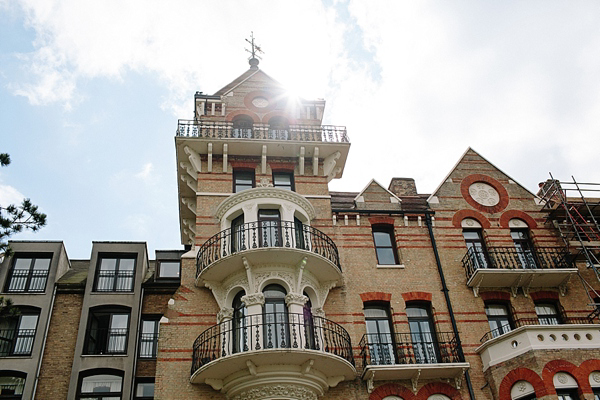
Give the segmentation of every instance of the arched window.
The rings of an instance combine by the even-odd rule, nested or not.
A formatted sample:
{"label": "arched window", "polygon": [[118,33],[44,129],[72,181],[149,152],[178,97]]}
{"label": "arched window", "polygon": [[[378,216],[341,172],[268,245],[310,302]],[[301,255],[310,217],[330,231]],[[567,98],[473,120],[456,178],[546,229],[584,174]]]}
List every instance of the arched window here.
{"label": "arched window", "polygon": [[430,311],[430,307],[425,304],[410,304],[406,309],[409,325],[415,360],[417,364],[422,364],[437,363],[440,359],[436,333]]}
{"label": "arched window", "polygon": [[390,312],[388,304],[366,304],[364,308],[366,327],[366,337],[370,358],[371,365],[388,365],[396,363],[396,355],[394,351],[394,339]]}
{"label": "arched window", "polygon": [[265,348],[284,348],[289,347],[289,339],[288,318],[287,306],[285,302],[286,291],[283,287],[277,284],[269,284],[262,290],[265,298],[264,311],[264,344]]}
{"label": "arched window", "polygon": [[538,266],[535,255],[533,243],[532,243],[528,226],[523,220],[514,218],[509,221],[509,225],[511,234],[519,262],[524,269],[536,269]]}
{"label": "arched window", "polygon": [[475,269],[484,268],[488,268],[492,266],[489,259],[483,236],[483,230],[481,225],[477,220],[470,218],[465,218],[461,223],[463,230],[463,235],[467,248],[467,254],[472,264]]}
{"label": "arched window", "polygon": [[285,140],[289,139],[289,125],[286,119],[282,117],[274,117],[269,120],[269,139]]}
{"label": "arched window", "polygon": [[253,132],[253,121],[251,117],[245,115],[241,115],[234,118],[233,123],[233,138],[253,138],[252,130]]}
{"label": "arched window", "polygon": [[271,209],[262,209],[258,211],[259,231],[259,247],[277,247],[282,246],[281,228],[281,220],[279,210]]}
{"label": "arched window", "polygon": [[563,372],[557,372],[553,377],[553,381],[555,389],[559,400],[579,400],[578,389],[578,384],[576,380],[570,374]]}
{"label": "arched window", "polygon": [[22,398],[23,393],[25,385],[26,378],[26,374],[22,372],[14,371],[6,371],[0,371],[0,399],[7,399],[18,400]]}
{"label": "arched window", "polygon": [[39,309],[28,307],[26,308],[20,308],[20,314],[17,316],[4,318],[0,319],[0,356],[27,356],[31,354],[36,333],[39,314]]}
{"label": "arched window", "polygon": [[126,307],[114,306],[112,307],[97,307],[90,310],[86,334],[86,342],[84,348],[84,354],[88,355],[119,354],[127,354],[127,349],[128,333],[129,329],[130,309]]}
{"label": "arched window", "polygon": [[245,295],[245,291],[241,290],[235,297],[233,301],[233,347],[232,352],[235,353],[249,350],[248,340],[249,341],[247,328],[249,324],[246,305],[241,299]]}
{"label": "arched window", "polygon": [[80,374],[77,395],[77,399],[84,400],[117,400],[121,399],[122,391],[123,371],[104,369],[100,369],[98,370],[85,371]]}

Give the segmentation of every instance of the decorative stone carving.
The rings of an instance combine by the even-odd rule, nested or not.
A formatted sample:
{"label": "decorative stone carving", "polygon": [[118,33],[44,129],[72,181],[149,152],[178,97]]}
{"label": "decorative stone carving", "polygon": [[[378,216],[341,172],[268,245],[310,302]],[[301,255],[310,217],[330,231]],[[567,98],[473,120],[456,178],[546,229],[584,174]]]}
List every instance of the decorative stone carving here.
{"label": "decorative stone carving", "polygon": [[558,373],[557,376],[557,380],[562,384],[566,384],[568,381],[569,380],[565,373]]}
{"label": "decorative stone carving", "polygon": [[265,296],[261,293],[256,293],[254,294],[246,295],[241,298],[241,299],[245,304],[246,306],[259,305],[264,305],[265,301]]}
{"label": "decorative stone carving", "polygon": [[290,293],[285,296],[285,301],[287,305],[293,304],[297,304],[302,306],[308,301],[308,297],[298,293]]}
{"label": "decorative stone carving", "polygon": [[313,307],[311,310],[313,316],[320,317],[325,317],[325,313],[323,309],[319,307]]}
{"label": "decorative stone carving", "polygon": [[219,323],[225,320],[229,320],[233,318],[233,312],[234,312],[233,308],[225,307],[218,312],[217,316],[217,320]]}
{"label": "decorative stone carving", "polygon": [[229,399],[234,400],[260,400],[272,398],[290,398],[300,400],[317,400],[318,397],[316,393],[303,386],[291,384],[277,384],[275,385],[265,386],[258,388],[253,388],[245,391]]}
{"label": "decorative stone carving", "polygon": [[268,179],[264,177],[259,180],[261,181],[256,184],[256,187],[262,188],[267,187],[273,187],[273,185]]}
{"label": "decorative stone carving", "polygon": [[500,202],[500,198],[499,194],[494,187],[486,183],[482,182],[476,182],[471,184],[469,188],[469,193],[472,198],[478,203],[484,206],[495,206]]}
{"label": "decorative stone carving", "polygon": [[591,375],[593,381],[600,384],[600,372],[596,371],[594,371]]}

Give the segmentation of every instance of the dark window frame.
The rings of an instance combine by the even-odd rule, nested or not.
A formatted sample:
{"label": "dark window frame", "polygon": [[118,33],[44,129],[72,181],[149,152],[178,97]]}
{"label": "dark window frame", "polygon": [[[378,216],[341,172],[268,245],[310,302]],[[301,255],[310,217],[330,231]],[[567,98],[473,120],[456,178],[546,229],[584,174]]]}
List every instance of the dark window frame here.
{"label": "dark window frame", "polygon": [[138,396],[137,393],[138,384],[150,383],[154,384],[155,382],[155,378],[153,377],[138,377],[137,379],[136,377],[134,384],[134,388],[133,399],[136,400],[153,400],[154,396],[151,397],[147,396]]}
{"label": "dark window frame", "polygon": [[[156,314],[144,314],[141,319],[139,337],[139,343],[138,358],[143,359],[156,359],[157,355],[159,333],[160,327],[160,320],[162,317],[162,315]],[[154,328],[152,333],[144,333],[143,326],[145,321],[150,321],[155,322]],[[150,353],[143,352],[142,347],[150,347]],[[147,346],[144,346],[144,342],[148,344]]]}
{"label": "dark window frame", "polygon": [[[160,259],[162,260],[157,260],[157,270],[156,279],[159,280],[171,280],[175,281],[175,280],[179,281],[181,278],[181,262],[180,260]],[[162,264],[165,263],[177,263],[179,266],[178,275],[177,277],[165,276],[161,276],[162,272]]]}
{"label": "dark window frame", "polygon": [[27,379],[27,374],[23,372],[19,371],[11,370],[0,370],[0,377],[9,378],[14,378],[21,379],[23,383],[15,385],[14,392],[11,394],[9,389],[5,395],[0,392],[0,399],[13,400],[18,400],[22,399],[22,393],[19,394],[14,393],[18,387],[22,392],[24,391]]}
{"label": "dark window frame", "polygon": [[[272,173],[272,177],[273,187],[278,188],[280,188],[286,190],[295,191],[295,189],[294,172],[289,170],[273,170]],[[276,181],[277,176],[284,176],[289,177],[290,183],[289,185],[285,184],[278,184]]]}
{"label": "dark window frame", "polygon": [[[467,253],[471,252],[470,256],[474,264],[477,269],[484,268],[482,269],[493,268],[493,265],[490,261],[483,228],[478,227],[476,228],[463,228],[462,233],[467,249]],[[476,233],[478,238],[467,238],[465,233]]]}
{"label": "dark window frame", "polygon": [[[23,253],[15,253],[11,261],[11,267],[7,275],[4,291],[7,293],[45,293],[50,270],[52,263],[53,253],[33,253],[23,252]],[[15,267],[18,259],[30,259],[30,265],[28,270],[18,270],[21,271],[28,271],[26,276],[22,276],[26,279],[23,290],[10,289],[11,285],[15,277]],[[45,271],[44,275],[36,278],[43,278],[44,280],[42,290],[32,290],[31,287],[32,278],[34,278],[34,271]],[[48,259],[48,270],[34,269],[35,263],[37,259]]]}
{"label": "dark window frame", "polygon": [[[411,301],[406,304],[406,312],[415,361],[420,364],[424,364],[439,363],[441,359],[440,349],[436,324],[434,320],[433,312],[431,303],[426,301]],[[409,309],[413,309],[424,310],[426,315],[410,316]],[[423,326],[427,327],[429,331],[422,330]]]}
{"label": "dark window frame", "polygon": [[[400,265],[400,262],[396,242],[394,225],[390,224],[375,224],[371,226],[372,231],[373,242],[378,266],[379,265]],[[391,250],[393,254],[394,258],[394,263],[390,263],[380,260],[380,254],[379,249],[384,250]],[[387,234],[390,242],[390,245],[378,243],[377,235],[374,233],[383,233]]]}
{"label": "dark window frame", "polygon": [[[497,301],[493,301],[487,302],[487,300],[484,304],[484,309],[490,330],[492,338],[498,337],[515,329],[515,322],[514,318],[513,311],[511,304],[507,302]],[[506,311],[506,318],[501,318],[503,316],[488,315],[487,310],[489,306],[499,306],[503,307]],[[492,321],[497,322],[506,319],[508,324],[505,323],[493,329],[490,324],[490,316]]]}
{"label": "dark window frame", "polygon": [[[8,328],[0,330],[0,357],[26,357],[31,356],[37,333],[39,324],[41,309],[34,307],[19,307],[20,311],[19,315],[12,317],[8,317],[2,321],[12,326]],[[24,316],[36,316],[35,329],[24,329],[20,327]]]}
{"label": "dark window frame", "polygon": [[[548,300],[542,299],[534,302],[534,307],[538,321],[540,325],[560,325],[565,323],[561,305],[555,300]],[[537,307],[541,306],[550,306],[554,309],[555,313],[547,314],[538,314]],[[552,323],[553,320],[557,323]]]}
{"label": "dark window frame", "polygon": [[[119,355],[126,355],[128,351],[129,334],[131,333],[131,308],[123,306],[100,306],[89,309],[88,318],[85,335],[84,346],[82,356],[97,355],[104,355],[108,356]],[[123,328],[112,328],[113,318],[116,315],[124,315],[128,315],[126,333],[115,332],[111,333],[110,330],[119,329]],[[92,336],[94,318],[98,321],[105,316],[109,317],[107,324],[103,324],[99,327],[95,328],[97,332],[95,337]],[[116,340],[123,335],[123,347],[111,352],[111,339]],[[105,335],[101,331],[106,331]]]}
{"label": "dark window frame", "polygon": [[[235,168],[233,171],[232,184],[233,182],[232,189],[233,193],[236,193],[256,187],[256,173],[255,169],[245,168]],[[238,179],[242,179],[241,175],[247,174],[246,180],[251,174],[252,183],[252,187],[247,187],[246,188],[247,184],[242,185],[237,183]],[[238,190],[238,186],[245,187]]]}
{"label": "dark window frame", "polygon": [[[117,397],[121,400],[123,395],[124,389],[124,371],[115,369],[107,368],[99,368],[97,369],[91,369],[80,372],[78,378],[76,397],[77,400],[84,398],[86,399],[96,399],[101,400],[105,397]],[[83,380],[86,378],[99,375],[107,375],[116,376],[121,378],[121,390],[119,393],[115,392],[96,392],[98,393],[88,392],[82,393],[82,388]]]}
{"label": "dark window frame", "polygon": [[[365,316],[365,326],[367,342],[369,347],[370,359],[371,364],[376,365],[389,365],[398,363],[397,355],[395,350],[397,347],[390,303],[378,301],[371,301],[363,303],[363,312]],[[368,316],[368,309],[373,310],[384,311],[386,317],[380,316]],[[375,332],[371,332],[369,327],[374,328]],[[382,330],[383,327],[387,327],[388,331]]]}
{"label": "dark window frame", "polygon": [[559,400],[561,400],[565,398],[561,396],[570,396],[568,397],[574,400],[579,400],[580,398],[579,393],[579,389],[577,388],[558,388],[557,390],[556,388],[556,393]]}
{"label": "dark window frame", "polygon": [[[137,254],[133,253],[100,253],[98,257],[95,273],[93,292],[108,293],[133,293],[135,285],[135,278],[137,267]],[[116,259],[116,263],[113,275],[107,279],[112,279],[112,284],[110,289],[98,289],[99,280],[104,277],[100,276],[103,259]],[[133,268],[131,277],[125,276],[120,276],[120,268],[121,260],[133,260]],[[119,281],[131,278],[130,288],[126,290],[117,290]]]}

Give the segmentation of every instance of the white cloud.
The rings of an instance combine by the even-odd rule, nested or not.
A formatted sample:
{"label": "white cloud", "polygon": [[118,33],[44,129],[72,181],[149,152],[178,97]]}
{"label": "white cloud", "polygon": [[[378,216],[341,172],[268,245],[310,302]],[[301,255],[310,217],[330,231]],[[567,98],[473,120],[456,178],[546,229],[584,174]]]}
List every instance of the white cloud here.
{"label": "white cloud", "polygon": [[20,204],[25,197],[25,196],[12,186],[0,184],[0,206],[5,207],[11,204]]}
{"label": "white cloud", "polygon": [[153,164],[151,163],[147,163],[143,166],[142,170],[134,175],[135,177],[147,182],[152,176],[153,168]]}

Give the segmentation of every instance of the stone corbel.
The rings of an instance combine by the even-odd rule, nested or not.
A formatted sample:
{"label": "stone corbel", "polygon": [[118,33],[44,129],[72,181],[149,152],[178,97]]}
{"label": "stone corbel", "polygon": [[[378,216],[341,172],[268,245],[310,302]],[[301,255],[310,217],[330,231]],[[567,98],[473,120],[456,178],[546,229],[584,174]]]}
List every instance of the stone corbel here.
{"label": "stone corbel", "polygon": [[182,169],[183,168],[192,178],[197,179],[197,173],[195,169],[193,168],[191,164],[183,161],[179,163]]}
{"label": "stone corbel", "polygon": [[304,171],[305,169],[304,165],[305,161],[305,147],[303,146],[302,145],[300,149],[299,160],[299,175],[304,175]]}
{"label": "stone corbel", "polygon": [[246,365],[250,374],[250,375],[255,376],[257,375],[257,367],[251,360],[247,360],[246,363]]}
{"label": "stone corbel", "polygon": [[309,373],[314,363],[314,361],[313,359],[309,359],[300,366],[302,375],[305,375]]}
{"label": "stone corbel", "polygon": [[421,372],[421,369],[417,369],[416,373],[412,378],[411,376],[412,389],[414,394],[418,393],[417,392],[418,383]]}
{"label": "stone corbel", "polygon": [[227,173],[228,167],[227,169],[228,151],[228,144],[223,144],[223,164],[222,169],[224,173]]}
{"label": "stone corbel", "polygon": [[473,286],[472,288],[474,296],[475,297],[479,297],[479,286]]}
{"label": "stone corbel", "polygon": [[303,259],[299,262],[297,266],[298,270],[298,275],[296,287],[296,291],[299,292],[301,288],[301,284],[302,280],[303,272],[307,262],[307,257],[303,257]]}
{"label": "stone corbel", "polygon": [[511,286],[510,289],[513,297],[517,297],[518,292],[518,288],[520,287],[516,286]]}
{"label": "stone corbel", "polygon": [[319,153],[319,148],[317,147],[314,148],[313,161],[313,176],[317,176],[318,175]]}
{"label": "stone corbel", "polygon": [[258,305],[263,306],[265,302],[265,298],[263,293],[253,293],[255,294],[246,295],[241,298],[241,299],[247,307],[254,305]]}
{"label": "stone corbel", "polygon": [[339,383],[345,379],[345,377],[343,376],[335,376],[327,378],[327,382],[330,387],[336,387]]}
{"label": "stone corbel", "polygon": [[193,232],[191,232],[184,228],[183,230],[183,234],[192,242],[194,241],[195,235]]}
{"label": "stone corbel", "polygon": [[462,381],[463,376],[466,370],[466,368],[463,368],[461,374],[457,375],[454,379],[455,388],[458,390],[460,390],[461,389]]}
{"label": "stone corbel", "polygon": [[369,394],[373,392],[374,388],[374,377],[375,373],[374,371],[370,371],[370,376],[367,380],[366,382],[367,386],[367,391]]}
{"label": "stone corbel", "polygon": [[262,147],[261,164],[261,172],[263,175],[266,174],[267,155],[267,145],[263,145]]}
{"label": "stone corbel", "polygon": [[341,153],[338,151],[325,158],[323,165],[324,176],[327,176],[328,182],[338,173],[341,171],[341,167],[335,168],[338,160],[341,156]]}
{"label": "stone corbel", "polygon": [[187,198],[182,198],[182,203],[185,205],[196,215],[196,203],[195,199]]}
{"label": "stone corbel", "polygon": [[567,291],[567,285],[569,282],[571,278],[571,275],[568,275],[566,279],[558,286],[559,292],[561,296],[565,296]]}
{"label": "stone corbel", "polygon": [[285,301],[288,306],[292,304],[296,304],[302,306],[304,306],[307,301],[308,301],[308,297],[304,296],[303,294],[297,293],[288,293],[285,297]]}
{"label": "stone corbel", "polygon": [[213,143],[208,143],[208,163],[207,170],[208,172],[212,172],[212,168],[213,150]]}
{"label": "stone corbel", "polygon": [[188,156],[191,165],[197,173],[202,171],[201,170],[201,159],[198,153],[196,152],[188,146],[184,146],[184,151]]}
{"label": "stone corbel", "polygon": [[183,223],[183,225],[190,229],[191,232],[195,233],[195,220],[189,219],[182,219]]}
{"label": "stone corbel", "polygon": [[192,179],[189,175],[181,175],[181,179],[184,183],[185,181],[189,187],[195,192],[196,192],[198,188],[197,184],[197,180]]}
{"label": "stone corbel", "polygon": [[246,271],[249,288],[250,292],[254,293],[256,289],[255,288],[252,271],[251,265],[247,259],[246,257],[242,257],[242,261],[245,269]]}
{"label": "stone corbel", "polygon": [[224,321],[225,320],[231,320],[233,317],[233,312],[234,312],[233,308],[225,307],[224,307],[220,309],[220,310],[217,314],[217,322],[220,323]]}
{"label": "stone corbel", "polygon": [[208,378],[206,379],[205,379],[204,383],[210,386],[215,390],[218,391],[222,389],[223,387],[223,380],[219,379],[216,379]]}

